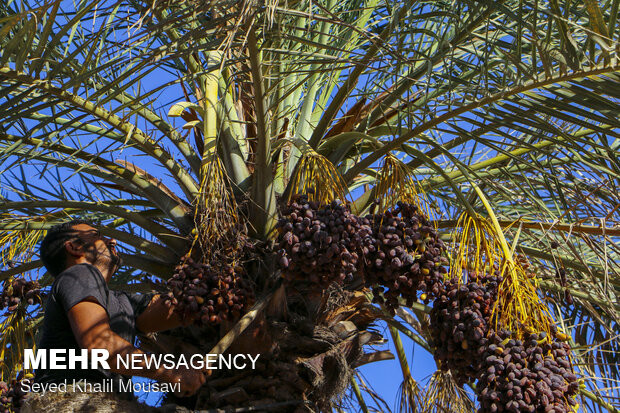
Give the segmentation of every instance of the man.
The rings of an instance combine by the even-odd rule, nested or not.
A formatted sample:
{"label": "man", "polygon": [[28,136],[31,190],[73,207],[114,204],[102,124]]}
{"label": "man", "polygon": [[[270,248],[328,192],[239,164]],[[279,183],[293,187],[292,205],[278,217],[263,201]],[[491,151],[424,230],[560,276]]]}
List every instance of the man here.
{"label": "man", "polygon": [[47,301],[39,349],[106,349],[110,356],[108,360],[111,370],[64,370],[38,369],[34,381],[42,383],[71,383],[73,379],[96,383],[111,378],[117,392],[119,380],[131,380],[121,377],[135,375],[170,383],[180,383],[181,395],[188,396],[194,394],[206,380],[205,372],[188,369],[172,370],[149,368],[143,363],[136,365],[142,369],[127,369],[116,363],[117,355],[124,356],[143,353],[133,346],[136,330],[146,333],[160,331],[181,325],[180,318],[157,296],[133,294],[108,290],[107,284],[120,266],[121,260],[115,248],[116,240],[101,236],[98,230],[85,221],[75,220],[51,228],[41,244],[40,255],[47,270],[55,279]]}

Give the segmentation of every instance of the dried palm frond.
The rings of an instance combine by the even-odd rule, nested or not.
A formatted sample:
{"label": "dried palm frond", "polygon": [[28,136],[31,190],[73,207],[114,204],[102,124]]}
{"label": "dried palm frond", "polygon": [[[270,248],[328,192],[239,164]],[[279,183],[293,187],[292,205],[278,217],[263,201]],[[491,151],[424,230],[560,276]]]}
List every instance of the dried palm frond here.
{"label": "dried palm frond", "polygon": [[422,390],[416,381],[412,378],[411,373],[400,336],[400,334],[396,328],[390,325],[390,332],[392,337],[403,376],[403,381],[399,387],[397,395],[398,412],[416,413],[423,399]]}
{"label": "dried palm frond", "polygon": [[36,218],[27,218],[12,214],[0,214],[0,222],[5,221],[10,223],[19,221],[21,225],[17,229],[3,228],[0,232],[0,258],[3,268],[7,266],[11,267],[16,263],[29,261],[34,253],[34,248],[45,235],[47,231],[33,231],[29,229],[23,229],[28,227],[28,222],[34,222]]}
{"label": "dried palm frond", "polygon": [[[18,372],[22,370],[23,366],[23,361],[24,349],[28,348],[28,337],[34,347],[34,339],[32,331],[28,327],[26,308],[20,307],[14,312],[9,314],[0,325],[0,327],[3,333],[0,337],[0,380],[5,381],[8,379],[16,377]],[[26,373],[31,373],[33,369],[29,369]]]}
{"label": "dried palm frond", "polygon": [[462,282],[467,274],[481,274],[487,272],[492,272],[499,269],[499,264],[502,259],[502,255],[501,244],[491,223],[479,215],[473,216],[466,211],[459,216],[452,238],[454,243],[451,249],[450,266],[450,277],[455,278]]}
{"label": "dried palm frond", "polygon": [[426,393],[421,408],[421,413],[472,413],[476,410],[474,403],[470,398],[466,391],[456,383],[450,371],[437,370],[431,377],[426,389]]}
{"label": "dried palm frond", "polygon": [[546,332],[549,339],[551,338],[552,317],[546,305],[543,304],[538,295],[537,288],[527,276],[525,270],[519,264],[507,261],[502,270],[503,279],[498,288],[498,298],[492,310],[491,319],[491,324],[496,331],[500,326],[511,331],[519,338],[533,332]]}
{"label": "dried palm frond", "polygon": [[383,212],[392,207],[399,201],[415,205],[422,211],[432,220],[434,220],[434,215],[427,198],[426,195],[406,165],[392,154],[388,154],[385,158],[382,166],[380,170],[375,191],[376,198],[379,203],[379,212]]}
{"label": "dried palm frond", "polygon": [[200,249],[202,260],[208,262],[214,252],[218,251],[226,256],[234,258],[240,249],[241,240],[238,236],[239,220],[237,204],[229,185],[227,176],[221,161],[215,154],[210,161],[203,164],[202,178],[195,213],[195,230],[192,252],[197,244]]}
{"label": "dried palm frond", "polygon": [[292,184],[287,201],[290,201],[292,195],[298,194],[307,195],[309,200],[320,205],[326,205],[337,199],[345,201],[347,192],[341,176],[334,166],[328,159],[312,150],[308,147],[308,151],[303,155],[298,164],[296,172],[292,178]]}
{"label": "dried palm frond", "polygon": [[494,305],[491,316],[491,324],[496,331],[500,328],[508,329],[517,337],[521,338],[525,335],[534,332],[547,332],[547,338],[551,339],[551,334],[552,317],[547,307],[541,301],[536,287],[527,276],[521,262],[513,260],[513,253],[506,240],[497,218],[484,194],[476,185],[472,184],[489,215],[492,225],[489,229],[494,231],[494,235],[499,243],[502,261],[498,272],[503,278],[498,289],[498,298]]}
{"label": "dried palm frond", "polygon": [[399,386],[397,394],[397,405],[398,407],[397,412],[415,413],[419,412],[418,406],[421,404],[422,396],[422,390],[416,381],[410,376],[403,380],[403,381]]}

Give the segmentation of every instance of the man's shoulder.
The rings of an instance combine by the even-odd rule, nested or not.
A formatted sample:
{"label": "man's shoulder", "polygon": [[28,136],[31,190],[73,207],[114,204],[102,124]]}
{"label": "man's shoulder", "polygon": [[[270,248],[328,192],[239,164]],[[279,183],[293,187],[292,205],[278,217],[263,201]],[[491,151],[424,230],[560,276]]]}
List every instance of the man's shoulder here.
{"label": "man's shoulder", "polygon": [[74,287],[78,285],[83,287],[102,288],[107,290],[105,280],[98,269],[94,266],[87,263],[74,265],[64,270],[55,278],[52,289],[57,291],[59,288]]}
{"label": "man's shoulder", "polygon": [[93,273],[100,274],[100,271],[93,265],[89,263],[83,263],[79,264],[76,264],[63,270],[63,271],[55,277],[58,279],[68,274],[72,274]]}
{"label": "man's shoulder", "polygon": [[58,275],[54,281],[50,296],[50,300],[54,301],[59,305],[63,312],[66,312],[78,303],[92,297],[103,307],[107,310],[109,295],[109,291],[106,283],[99,271],[94,266],[87,264],[77,264],[67,269]]}

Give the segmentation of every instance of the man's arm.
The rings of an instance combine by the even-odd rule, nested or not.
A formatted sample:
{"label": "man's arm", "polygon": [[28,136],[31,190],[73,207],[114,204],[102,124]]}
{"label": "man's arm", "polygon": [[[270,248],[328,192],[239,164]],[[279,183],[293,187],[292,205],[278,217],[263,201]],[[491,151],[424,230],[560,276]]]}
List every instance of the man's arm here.
{"label": "man's arm", "polygon": [[181,392],[185,395],[190,395],[195,393],[205,381],[205,375],[202,371],[165,369],[161,367],[157,369],[147,369],[143,361],[140,366],[144,369],[126,369],[116,363],[117,355],[123,357],[129,354],[145,354],[140,350],[136,348],[111,330],[108,316],[104,308],[93,299],[79,302],[68,311],[68,317],[75,337],[79,346],[85,349],[106,349],[111,357],[110,368],[114,372],[126,375],[135,375],[166,382],[181,384]]}

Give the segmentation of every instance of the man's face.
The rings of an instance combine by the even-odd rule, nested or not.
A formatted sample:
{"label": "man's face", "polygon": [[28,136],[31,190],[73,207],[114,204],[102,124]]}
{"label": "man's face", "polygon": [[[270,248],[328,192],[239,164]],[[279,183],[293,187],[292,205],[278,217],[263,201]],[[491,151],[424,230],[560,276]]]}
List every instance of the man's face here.
{"label": "man's face", "polygon": [[101,269],[107,269],[109,274],[113,274],[121,266],[121,259],[115,248],[116,244],[115,240],[111,238],[103,237],[97,229],[87,224],[79,224],[72,227],[77,233],[77,237],[83,242],[82,248],[88,262]]}

